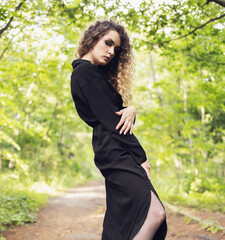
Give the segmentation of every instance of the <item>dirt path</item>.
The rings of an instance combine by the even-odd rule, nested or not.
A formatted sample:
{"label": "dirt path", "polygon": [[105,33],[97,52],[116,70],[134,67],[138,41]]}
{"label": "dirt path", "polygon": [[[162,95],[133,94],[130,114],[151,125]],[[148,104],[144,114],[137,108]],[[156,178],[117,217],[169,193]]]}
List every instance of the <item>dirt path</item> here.
{"label": "dirt path", "polygon": [[[46,207],[42,208],[38,213],[38,221],[32,224],[28,224],[11,229],[6,230],[2,235],[8,240],[100,240],[101,236],[102,226],[105,209],[105,193],[104,180],[102,181],[91,181],[73,188],[66,192],[63,196],[51,198]],[[167,215],[168,229],[167,240],[193,240],[197,239],[206,240],[214,240],[225,239],[221,232],[214,234],[201,229],[200,224],[192,223],[186,224],[183,216],[173,213],[167,208]]]}

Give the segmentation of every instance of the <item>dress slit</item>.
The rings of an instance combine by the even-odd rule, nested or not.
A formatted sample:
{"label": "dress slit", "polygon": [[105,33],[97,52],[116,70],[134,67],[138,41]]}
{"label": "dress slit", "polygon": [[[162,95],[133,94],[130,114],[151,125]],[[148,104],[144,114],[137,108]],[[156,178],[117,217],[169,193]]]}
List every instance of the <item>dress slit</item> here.
{"label": "dress slit", "polygon": [[[141,165],[137,164],[132,160],[132,156],[126,152],[121,154],[119,159],[120,167],[111,169],[107,168],[102,171],[103,176],[105,177],[106,197],[106,203],[107,207],[103,223],[103,231],[101,240],[133,240],[138,233],[140,231],[148,216],[152,202],[153,193],[161,205],[165,209],[145,170]],[[167,226],[166,221],[163,221],[156,232],[153,240],[164,240],[167,232]]]}
{"label": "dress slit", "polygon": [[[139,232],[147,219],[150,209],[152,202],[152,193],[153,193],[161,205],[164,209],[165,211],[165,208],[155,189],[152,184],[150,179],[149,179],[147,174],[145,170],[142,166],[139,165],[140,168],[143,172],[147,181],[149,184],[149,194],[148,199],[149,203],[147,209],[148,210],[145,210],[143,218],[136,226],[136,229],[135,226],[132,234],[130,240],[133,240],[135,237]],[[158,228],[154,236],[153,240],[164,240],[167,233],[167,229],[166,216],[165,218],[161,224]]]}
{"label": "dress slit", "polygon": [[[154,211],[153,209],[154,207],[158,208],[158,207],[151,204],[155,204],[152,202],[152,198],[154,195],[154,198],[158,200],[158,204],[160,204],[163,209],[165,209],[162,203],[158,197],[159,196],[155,195],[153,190],[150,190],[150,194],[151,198],[148,210],[147,212],[147,216],[144,217],[144,221],[141,225],[141,226],[142,227],[138,226],[139,230],[137,233],[132,235],[132,236],[134,235],[131,240],[134,240],[137,235],[139,234],[138,238],[135,239],[140,239],[149,240],[150,238],[154,240],[164,240],[167,229],[167,227],[165,230],[165,226],[164,224],[165,218],[161,223],[157,223],[160,225],[155,224],[155,226],[154,226],[154,221],[151,222],[151,224],[153,224],[151,227],[151,229],[148,229],[148,225],[150,222],[152,217],[153,219],[154,217],[154,213],[149,211]],[[150,231],[155,231],[154,237]],[[162,224],[162,228],[161,226]],[[164,227],[164,231],[163,229]]]}
{"label": "dress slit", "polygon": [[142,220],[135,226],[132,234],[130,239],[133,240],[134,237],[138,234],[141,229],[141,228],[145,222],[146,218],[147,220],[148,212],[150,211],[151,201],[151,189],[149,192],[148,200],[149,204],[148,204],[146,209],[145,212],[145,213]]}

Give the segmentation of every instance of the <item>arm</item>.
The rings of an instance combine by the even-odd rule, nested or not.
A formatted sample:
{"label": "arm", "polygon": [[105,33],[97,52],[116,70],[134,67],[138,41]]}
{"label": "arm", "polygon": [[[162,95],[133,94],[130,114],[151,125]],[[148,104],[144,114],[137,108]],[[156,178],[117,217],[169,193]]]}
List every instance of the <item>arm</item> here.
{"label": "arm", "polygon": [[79,85],[81,90],[90,106],[91,110],[98,120],[102,123],[104,127],[112,133],[111,136],[125,146],[134,156],[134,159],[139,165],[147,160],[146,154],[144,150],[137,139],[134,134],[119,134],[120,128],[116,130],[116,126],[120,120],[121,117],[115,114],[117,108],[113,104],[110,98],[107,93],[107,84],[104,83],[105,79],[101,77],[101,76],[93,66],[84,64],[86,65],[77,66],[80,67],[74,71],[77,73],[71,75],[72,81],[77,81]]}

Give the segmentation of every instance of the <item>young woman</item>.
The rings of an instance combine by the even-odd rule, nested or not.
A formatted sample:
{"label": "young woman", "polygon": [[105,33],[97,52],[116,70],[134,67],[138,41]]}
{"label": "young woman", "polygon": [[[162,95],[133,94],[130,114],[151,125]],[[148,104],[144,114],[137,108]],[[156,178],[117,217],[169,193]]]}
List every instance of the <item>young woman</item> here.
{"label": "young woman", "polygon": [[132,132],[136,117],[136,112],[133,106],[122,106],[132,97],[130,92],[132,63],[132,48],[127,34],[122,25],[112,20],[104,20],[102,21],[97,21],[86,30],[80,41],[76,56],[78,57],[72,62],[73,70],[71,77],[71,91],[77,112],[80,118],[93,128],[92,144],[95,155],[94,159],[96,167],[100,170],[105,179],[106,195],[106,211],[103,224],[102,240],[149,240],[153,239],[158,240],[165,239],[167,231],[166,215],[164,207],[151,183],[150,176],[150,167],[144,150],[135,136]]}

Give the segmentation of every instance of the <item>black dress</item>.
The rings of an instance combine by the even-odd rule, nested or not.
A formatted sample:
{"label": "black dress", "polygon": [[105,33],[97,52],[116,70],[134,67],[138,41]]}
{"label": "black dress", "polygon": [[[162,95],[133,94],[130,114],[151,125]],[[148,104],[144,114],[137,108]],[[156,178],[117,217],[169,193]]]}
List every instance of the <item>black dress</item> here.
{"label": "black dress", "polygon": [[[77,59],[72,62],[73,70],[71,77],[71,92],[77,112],[81,119],[93,128],[92,143],[94,154],[94,161],[96,166],[105,178],[106,198],[106,211],[103,224],[102,240],[132,240],[138,232],[143,224],[147,216],[151,201],[151,193],[151,189],[160,200],[144,169],[140,164],[147,160],[146,153],[133,133],[118,134],[123,125],[119,129],[115,129],[121,117],[114,113],[125,107],[121,106],[123,102],[121,96],[108,80],[100,69],[87,60],[81,59]],[[165,238],[167,229],[166,218],[158,231],[154,239],[160,240]]]}

